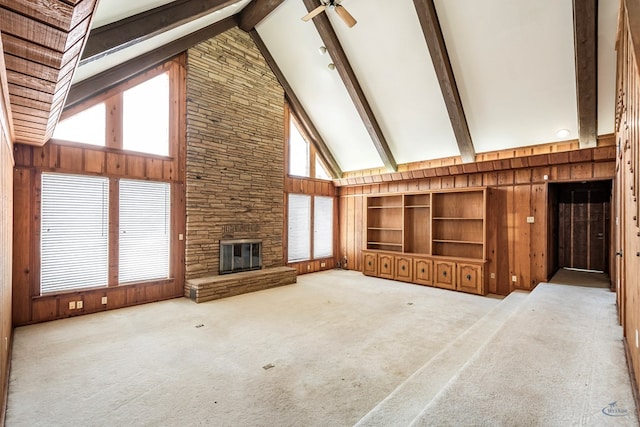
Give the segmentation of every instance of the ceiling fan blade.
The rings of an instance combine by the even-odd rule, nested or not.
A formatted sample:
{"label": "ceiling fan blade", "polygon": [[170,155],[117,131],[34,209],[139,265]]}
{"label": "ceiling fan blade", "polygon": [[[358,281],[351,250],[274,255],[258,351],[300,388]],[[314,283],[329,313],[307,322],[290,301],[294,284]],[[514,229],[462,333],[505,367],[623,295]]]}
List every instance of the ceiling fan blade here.
{"label": "ceiling fan blade", "polygon": [[322,12],[327,8],[327,5],[321,5],[316,8],[303,17],[302,16],[302,20],[306,22],[310,20]]}
{"label": "ceiling fan blade", "polygon": [[335,10],[336,12],[349,28],[352,28],[357,22],[353,17],[344,7],[339,4],[335,4]]}

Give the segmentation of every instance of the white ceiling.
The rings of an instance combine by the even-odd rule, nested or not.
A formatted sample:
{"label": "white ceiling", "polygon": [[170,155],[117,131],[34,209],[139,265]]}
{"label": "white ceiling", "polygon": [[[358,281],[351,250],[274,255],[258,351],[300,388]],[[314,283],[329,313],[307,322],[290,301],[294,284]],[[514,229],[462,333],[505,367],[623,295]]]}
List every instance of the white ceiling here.
{"label": "white ceiling", "polygon": [[[476,152],[484,152],[578,138],[574,53],[572,0],[434,0]],[[331,9],[327,13],[392,152],[398,164],[460,155],[441,92],[412,0],[343,0],[343,4],[359,23],[349,30]],[[302,0],[287,0],[255,27],[343,171],[382,167],[382,162],[337,72],[328,68],[331,58],[318,52],[322,42],[312,22],[302,22],[300,18],[307,12]],[[598,134],[613,133],[615,91],[615,44],[618,0],[599,0],[598,75]],[[79,81],[238,12],[250,1],[243,0],[221,11],[79,68],[74,79]],[[169,2],[165,0],[101,0],[93,28]],[[556,131],[568,128],[569,137],[557,138]]]}

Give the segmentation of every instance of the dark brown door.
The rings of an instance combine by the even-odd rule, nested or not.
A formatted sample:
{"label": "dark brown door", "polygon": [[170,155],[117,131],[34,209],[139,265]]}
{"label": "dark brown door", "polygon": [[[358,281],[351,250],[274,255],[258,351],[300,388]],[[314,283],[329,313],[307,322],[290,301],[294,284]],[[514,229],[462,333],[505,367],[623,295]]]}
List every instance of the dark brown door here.
{"label": "dark brown door", "polygon": [[605,185],[598,183],[574,184],[565,186],[560,190],[559,199],[559,237],[558,248],[559,268],[563,267],[602,271],[608,271],[610,217],[609,219],[611,190],[609,182]]}

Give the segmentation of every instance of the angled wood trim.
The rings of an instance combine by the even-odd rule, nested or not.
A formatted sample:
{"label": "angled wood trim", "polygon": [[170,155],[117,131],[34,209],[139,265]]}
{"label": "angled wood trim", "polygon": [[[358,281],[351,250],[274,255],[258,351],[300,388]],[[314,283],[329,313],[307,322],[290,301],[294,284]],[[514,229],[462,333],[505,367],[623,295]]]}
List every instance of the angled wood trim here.
{"label": "angled wood trim", "polygon": [[91,32],[81,59],[81,66],[109,54],[141,42],[186,23],[212,13],[237,2],[237,0],[178,0],[155,8],[94,29]]}
{"label": "angled wood trim", "polygon": [[195,45],[213,37],[236,26],[235,16],[231,16],[161,47],[121,64],[101,73],[81,81],[72,86],[66,101],[65,110],[70,108],[79,103],[108,89],[119,83],[184,51]]}
{"label": "angled wood trim", "polygon": [[457,86],[446,47],[433,0],[414,0],[414,4],[432,60],[459,149],[463,162],[475,162],[475,151]]}
{"label": "angled wood trim", "polygon": [[11,104],[9,94],[8,82],[7,77],[2,40],[0,37],[0,103],[2,104],[2,108],[0,112],[0,132],[5,132],[6,142],[9,147],[9,153],[13,154],[12,145],[15,138]]}
{"label": "angled wood trim", "polygon": [[283,88],[290,107],[299,124],[304,128],[328,169],[333,178],[339,178],[343,175],[341,169],[310,118],[280,69],[256,30],[252,29],[249,33],[257,47],[268,64]]}
{"label": "angled wood trim", "polygon": [[279,5],[285,1],[283,0],[252,0],[240,13],[239,22],[238,27],[247,32],[251,30],[261,21],[273,11]]}
{"label": "angled wood trim", "polygon": [[[367,130],[386,168],[391,171],[397,171],[397,164],[380,127],[341,45],[333,28],[330,23],[326,13],[322,13],[313,18],[313,22],[326,47],[341,78],[357,110],[360,115]],[[319,4],[317,0],[303,0],[308,11],[315,9]]]}
{"label": "angled wood trim", "polygon": [[597,21],[597,12],[598,4],[597,0],[573,0],[573,13],[576,83],[578,111],[578,128],[580,148],[597,147]]}

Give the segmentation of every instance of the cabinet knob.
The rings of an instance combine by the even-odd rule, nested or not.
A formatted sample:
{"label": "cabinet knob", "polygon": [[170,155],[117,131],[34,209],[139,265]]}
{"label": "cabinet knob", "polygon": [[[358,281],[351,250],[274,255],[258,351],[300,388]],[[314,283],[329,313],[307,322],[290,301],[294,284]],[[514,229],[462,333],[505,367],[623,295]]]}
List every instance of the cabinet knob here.
{"label": "cabinet knob", "polygon": [[447,271],[443,271],[443,273],[442,273],[445,278],[447,275]]}
{"label": "cabinet knob", "polygon": [[388,264],[385,263],[384,266],[384,268],[388,268]]}
{"label": "cabinet knob", "polygon": [[404,266],[401,267],[403,271],[406,269],[406,266],[402,265]]}
{"label": "cabinet knob", "polygon": [[468,274],[467,273],[466,278],[469,282],[471,280],[471,276],[472,275]]}
{"label": "cabinet knob", "polygon": [[372,266],[372,262],[370,260],[368,263],[368,266]]}
{"label": "cabinet knob", "polygon": [[425,273],[425,269],[423,267],[421,270],[421,273]]}

